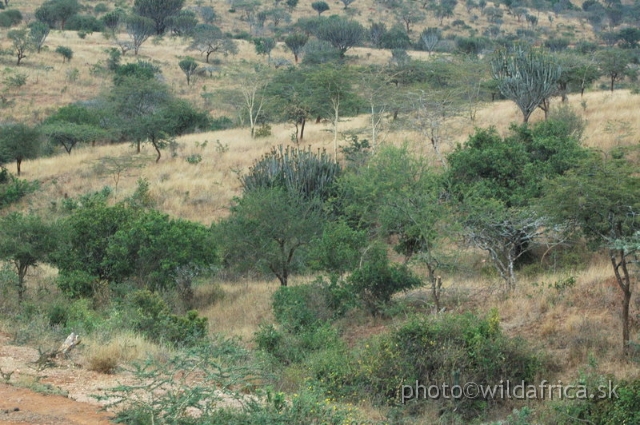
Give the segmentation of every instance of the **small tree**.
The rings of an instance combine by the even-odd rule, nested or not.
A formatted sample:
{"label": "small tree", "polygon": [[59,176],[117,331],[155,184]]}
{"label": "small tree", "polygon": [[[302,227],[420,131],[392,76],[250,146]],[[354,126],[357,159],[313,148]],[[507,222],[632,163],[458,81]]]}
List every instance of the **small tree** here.
{"label": "small tree", "polygon": [[341,1],[344,5],[344,7],[345,11],[348,7],[350,5],[357,0],[341,0]]}
{"label": "small tree", "polygon": [[629,310],[634,284],[639,279],[632,272],[631,267],[637,267],[640,250],[640,179],[635,172],[635,166],[623,159],[604,161],[598,158],[594,158],[579,169],[551,183],[546,190],[546,196],[543,208],[554,216],[559,223],[569,223],[589,241],[592,248],[605,248],[609,256],[616,281],[623,295],[623,300],[621,308],[623,353],[629,354],[630,326]]}
{"label": "small tree", "polygon": [[52,143],[61,145],[69,155],[74,147],[79,143],[87,143],[106,138],[107,134],[104,130],[94,126],[85,124],[77,124],[69,122],[56,122],[51,124],[47,124],[42,127],[42,132]]}
{"label": "small tree", "polygon": [[499,90],[505,97],[515,102],[523,114],[523,120],[526,124],[534,110],[557,91],[557,85],[562,71],[553,58],[542,50],[532,49],[526,50],[518,46],[514,52],[510,53],[503,49],[499,50],[491,61],[493,77],[498,83]]}
{"label": "small tree", "polygon": [[188,85],[190,85],[191,78],[195,72],[198,67],[198,63],[191,57],[187,57],[179,62],[179,66],[186,76]]}
{"label": "small tree", "polygon": [[73,56],[73,52],[71,48],[62,46],[58,46],[55,51],[57,53],[61,55],[63,59],[63,63],[64,63],[71,60]]}
{"label": "small tree", "polygon": [[255,50],[258,55],[267,55],[270,60],[271,52],[276,45],[275,39],[268,37],[258,37],[253,39],[254,47],[255,45]]}
{"label": "small tree", "polygon": [[17,288],[19,301],[23,300],[26,292],[25,279],[28,271],[39,263],[45,261],[55,248],[57,239],[54,234],[53,228],[42,222],[40,217],[33,215],[23,215],[19,213],[13,213],[0,219],[0,258],[13,264],[18,275]]}
{"label": "small tree", "polygon": [[299,253],[307,247],[311,241],[321,234],[323,221],[321,204],[317,199],[305,200],[300,195],[278,188],[254,190],[236,201],[231,211],[231,215],[217,226],[223,249],[223,258],[239,271],[255,270],[274,273],[282,286],[287,286],[291,274],[302,267]]}
{"label": "small tree", "polygon": [[231,54],[235,55],[238,51],[236,43],[222,32],[218,27],[207,24],[199,24],[194,30],[193,41],[189,47],[190,50],[197,50],[206,55],[206,61],[208,64],[210,55],[214,53],[221,53],[225,55]]}
{"label": "small tree", "polygon": [[360,44],[364,37],[365,31],[363,26],[356,21],[349,20],[342,18],[331,18],[322,22],[316,33],[317,38],[329,42],[334,47],[340,51],[341,57],[344,57],[347,50]]}
{"label": "small tree", "polygon": [[624,50],[613,48],[602,50],[596,53],[596,60],[601,72],[610,79],[610,89],[613,93],[615,82],[624,80],[625,77],[630,77],[634,75],[635,71],[631,70],[629,66],[633,57],[628,50]]}
{"label": "small tree", "polygon": [[20,176],[21,172],[21,165],[23,160],[28,159],[33,159],[37,157],[39,153],[41,142],[41,135],[39,131],[24,124],[19,123],[6,125],[0,127],[0,158],[3,157],[15,161],[17,169],[17,175]]}
{"label": "small tree", "polygon": [[50,27],[45,23],[38,21],[36,21],[29,25],[29,36],[33,45],[34,45],[39,54],[50,31]]}
{"label": "small tree", "polygon": [[67,20],[78,13],[80,9],[80,5],[77,0],[47,0],[37,10],[36,8],[35,16],[38,20],[50,26],[48,27],[55,27],[58,23],[61,30],[64,30]]}
{"label": "small tree", "polygon": [[316,1],[311,4],[312,8],[317,12],[319,17],[323,12],[324,12],[330,9],[329,5],[326,2],[322,1]]}
{"label": "small tree", "polygon": [[285,38],[285,45],[291,50],[294,55],[295,62],[298,63],[299,59],[299,55],[303,52],[304,47],[308,41],[309,37],[308,35],[300,33],[294,33],[296,34],[291,34]]}
{"label": "small tree", "polygon": [[10,30],[6,36],[11,40],[13,49],[17,57],[17,61],[16,65],[19,66],[22,60],[27,57],[27,52],[33,50],[34,46],[31,38],[28,33],[27,29],[18,29],[14,30]]}
{"label": "small tree", "polygon": [[141,46],[155,31],[154,23],[150,18],[134,15],[127,18],[126,23],[126,30],[131,39],[135,55],[137,55]]}

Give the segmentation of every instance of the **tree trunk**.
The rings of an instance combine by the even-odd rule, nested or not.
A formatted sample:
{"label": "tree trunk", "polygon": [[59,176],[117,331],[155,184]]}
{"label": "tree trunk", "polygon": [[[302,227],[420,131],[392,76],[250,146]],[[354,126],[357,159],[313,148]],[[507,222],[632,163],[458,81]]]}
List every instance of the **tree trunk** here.
{"label": "tree trunk", "polygon": [[611,81],[610,90],[613,94],[614,90],[615,76],[611,76]]}
{"label": "tree trunk", "polygon": [[141,150],[141,142],[139,139],[136,143],[136,153],[139,154],[140,154]]}
{"label": "tree trunk", "polygon": [[[610,256],[616,280],[622,291],[624,296],[623,301],[621,319],[622,319],[623,353],[626,357],[629,353],[630,328],[629,317],[629,312],[630,302],[632,294],[631,289],[631,279],[628,271],[625,253],[622,249],[617,251],[610,251]],[[622,270],[622,274],[620,273],[620,269]],[[620,260],[618,263],[618,256]]]}
{"label": "tree trunk", "polygon": [[157,157],[155,162],[158,163],[161,157],[161,152],[154,136],[151,140],[153,146],[157,153]]}
{"label": "tree trunk", "polygon": [[209,61],[209,57],[212,52],[211,51],[207,51],[206,56],[206,62],[208,65]]}
{"label": "tree trunk", "polygon": [[20,176],[21,172],[21,168],[22,158],[18,158],[16,159],[17,171],[17,175]]}
{"label": "tree trunk", "polygon": [[25,264],[17,263],[18,277],[17,292],[18,290],[18,299],[20,303],[23,301],[25,292],[26,292],[26,288],[24,284],[25,279],[28,268]]}
{"label": "tree trunk", "polygon": [[302,141],[303,139],[305,126],[306,122],[306,118],[302,118],[300,133],[300,135],[299,140]]}

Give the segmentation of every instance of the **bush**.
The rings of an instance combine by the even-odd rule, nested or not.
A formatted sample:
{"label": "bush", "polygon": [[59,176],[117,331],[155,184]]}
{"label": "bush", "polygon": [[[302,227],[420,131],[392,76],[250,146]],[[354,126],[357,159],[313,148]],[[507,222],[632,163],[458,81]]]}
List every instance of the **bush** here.
{"label": "bush", "polygon": [[397,293],[421,286],[423,282],[411,273],[406,266],[396,265],[392,265],[387,256],[385,245],[375,245],[368,252],[368,257],[362,266],[354,271],[348,278],[348,282],[351,286],[353,291],[360,299],[371,314],[376,315],[380,312],[382,307],[390,302],[393,295]]}
{"label": "bush", "polygon": [[[507,375],[511,381],[533,383],[543,364],[538,355],[520,338],[508,338],[501,333],[497,311],[493,310],[487,317],[481,318],[472,314],[413,317],[400,327],[388,334],[366,341],[366,345],[356,360],[360,368],[354,375],[347,375],[336,381],[342,383],[357,382],[360,389],[366,389],[375,401],[382,403],[394,403],[400,401],[399,387],[403,384],[412,385],[417,381],[422,385],[461,384],[472,382],[481,385],[496,385]],[[468,422],[472,417],[479,416],[486,408],[486,403],[496,403],[500,400],[464,399],[456,400],[439,400],[434,402],[442,403],[441,411],[455,412]],[[435,401],[415,400],[418,407]]]}
{"label": "bush", "polygon": [[7,10],[0,13],[0,27],[8,28],[13,26],[18,25],[22,22],[23,17],[20,11],[15,9]]}
{"label": "bush", "polygon": [[63,58],[63,62],[66,62],[71,60],[73,56],[73,52],[71,48],[63,46],[58,46],[55,51],[56,53],[60,54]]}
{"label": "bush", "polygon": [[195,165],[200,163],[202,160],[202,156],[199,154],[193,154],[186,157],[186,161],[190,164],[191,164]]}
{"label": "bush", "polygon": [[170,343],[176,346],[192,346],[202,341],[207,336],[207,318],[199,317],[197,311],[189,311],[183,316],[171,314],[168,305],[157,293],[153,293],[147,290],[140,290],[132,293],[128,296],[127,301],[131,317],[132,327],[151,340],[160,343]]}
{"label": "bush", "polygon": [[86,33],[101,32],[104,30],[104,24],[99,20],[95,17],[90,15],[75,15],[69,18],[65,26],[65,30],[82,31]]}
{"label": "bush", "polygon": [[0,167],[0,209],[17,202],[25,196],[35,191],[40,187],[37,181],[29,182],[15,177],[4,168]]}
{"label": "bush", "polygon": [[234,123],[233,122],[230,118],[222,116],[223,117],[214,118],[211,120],[210,131],[216,131],[229,129],[234,127]]}

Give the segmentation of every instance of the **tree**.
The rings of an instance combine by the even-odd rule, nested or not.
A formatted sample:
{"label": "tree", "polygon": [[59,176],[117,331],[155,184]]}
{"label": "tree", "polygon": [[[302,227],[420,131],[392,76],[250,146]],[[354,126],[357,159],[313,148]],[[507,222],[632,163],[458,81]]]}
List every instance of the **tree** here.
{"label": "tree", "polygon": [[28,270],[47,260],[50,253],[54,251],[57,239],[53,228],[43,222],[39,216],[33,215],[24,215],[20,213],[13,213],[0,219],[0,259],[12,263],[18,275],[17,288],[19,301],[23,301],[26,291],[25,280]]}
{"label": "tree", "polygon": [[29,36],[33,45],[34,45],[39,54],[50,31],[50,27],[45,23],[39,21],[35,21],[29,25]]}
{"label": "tree", "polygon": [[237,200],[231,211],[231,215],[215,227],[223,248],[223,260],[239,271],[255,270],[273,273],[284,287],[288,285],[290,274],[303,268],[301,253],[322,231],[323,220],[321,203],[317,198],[304,199],[298,194],[279,188],[254,190]]}
{"label": "tree", "polygon": [[410,5],[403,5],[396,12],[398,18],[404,23],[407,33],[410,33],[412,30],[411,26],[422,21],[426,18],[426,14],[412,4]]}
{"label": "tree", "polygon": [[236,54],[238,50],[236,43],[225,35],[222,32],[218,27],[206,24],[198,24],[194,30],[194,36],[193,41],[189,47],[192,50],[197,50],[206,55],[206,61],[208,64],[210,55],[214,53],[221,53],[225,55],[230,54]]}
{"label": "tree", "polygon": [[186,76],[188,85],[190,85],[191,78],[195,72],[198,67],[198,63],[191,57],[187,57],[179,62],[179,66]]}
{"label": "tree", "polygon": [[629,68],[632,57],[628,50],[623,50],[614,48],[610,48],[596,52],[596,61],[602,74],[606,76],[610,79],[610,89],[612,93],[614,90],[615,81],[622,81],[625,77],[629,77],[635,75],[635,72]]}
{"label": "tree", "polygon": [[32,50],[33,50],[34,46],[30,37],[26,29],[18,29],[14,30],[10,30],[7,34],[7,36],[11,41],[13,50],[17,57],[17,61],[16,65],[19,66],[22,60],[27,57],[27,53]]}
{"label": "tree", "polygon": [[357,0],[341,0],[341,1],[344,5],[344,7],[345,11],[348,7],[350,5],[355,1]]}
{"label": "tree", "polygon": [[363,40],[365,32],[364,27],[358,22],[337,17],[333,17],[323,21],[317,30],[316,35],[318,39],[329,42],[334,47],[340,51],[341,58],[345,56],[346,51],[352,47],[357,46]]}
{"label": "tree", "polygon": [[255,50],[258,55],[267,55],[269,59],[271,52],[276,45],[275,39],[268,37],[258,37],[253,39],[254,47],[255,45]]}
{"label": "tree", "polygon": [[49,27],[54,27],[59,24],[61,30],[64,30],[68,19],[77,14],[80,10],[80,6],[77,0],[49,0],[45,2],[36,10],[35,15],[36,19],[49,25]]}
{"label": "tree", "polygon": [[170,17],[178,14],[184,5],[184,0],[135,0],[133,8],[134,11],[137,15],[151,19],[154,22],[156,34],[160,35],[164,33],[167,25],[166,20]]}
{"label": "tree", "polygon": [[135,55],[137,56],[141,46],[155,31],[154,21],[148,18],[141,16],[134,15],[126,18],[126,29],[127,33],[131,39]]}
{"label": "tree", "polygon": [[621,308],[623,353],[630,354],[630,335],[629,308],[633,290],[633,284],[637,281],[630,269],[637,266],[637,257],[640,252],[640,179],[635,172],[635,167],[625,159],[609,160],[594,157],[578,169],[555,181],[550,182],[547,188],[543,208],[556,219],[558,223],[573,225],[569,228],[577,231],[588,240],[592,248],[607,249],[616,281],[623,295],[623,300]]}
{"label": "tree", "polygon": [[171,16],[166,19],[166,25],[173,35],[178,36],[187,36],[192,35],[193,32],[198,23],[195,12],[188,10],[181,10],[177,15]]}
{"label": "tree", "polygon": [[286,46],[291,50],[294,55],[295,62],[298,63],[299,59],[299,55],[301,54],[309,38],[308,35],[300,33],[295,33],[287,36],[284,41]]}
{"label": "tree", "polygon": [[324,12],[330,9],[328,4],[326,2],[322,1],[316,1],[311,4],[311,5],[313,9],[314,10],[318,13],[318,17],[319,16]]}
{"label": "tree", "polygon": [[33,159],[37,157],[39,153],[41,144],[41,135],[38,129],[27,126],[26,124],[19,123],[17,124],[11,124],[0,126],[0,158],[6,158],[16,162],[17,174],[19,177],[21,173],[21,165],[23,160],[28,159]]}
{"label": "tree", "polygon": [[63,63],[71,60],[73,56],[73,52],[71,48],[63,46],[58,46],[55,51],[57,53],[61,55],[63,59]]}
{"label": "tree", "polygon": [[54,144],[58,144],[62,146],[69,155],[74,147],[79,143],[84,143],[93,142],[107,137],[107,133],[103,130],[95,126],[84,124],[77,124],[70,122],[55,122],[53,123],[44,125],[41,130],[44,135]]}
{"label": "tree", "polygon": [[422,42],[424,47],[429,53],[431,56],[431,52],[435,49],[441,38],[441,34],[439,28],[426,28],[421,34],[420,38]]}
{"label": "tree", "polygon": [[298,3],[299,0],[286,0],[285,4],[286,4],[290,11],[292,11],[297,7]]}
{"label": "tree", "polygon": [[532,49],[525,50],[519,46],[512,54],[503,49],[498,51],[491,61],[493,78],[498,82],[499,89],[503,96],[515,102],[523,114],[523,120],[526,124],[534,110],[556,92],[558,79],[560,78],[562,71],[553,58],[542,50]]}

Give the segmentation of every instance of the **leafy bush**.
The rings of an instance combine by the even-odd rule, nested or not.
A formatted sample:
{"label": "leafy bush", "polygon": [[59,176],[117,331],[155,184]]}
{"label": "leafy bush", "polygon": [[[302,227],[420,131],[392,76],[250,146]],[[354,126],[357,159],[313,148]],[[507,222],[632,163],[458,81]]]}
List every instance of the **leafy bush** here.
{"label": "leafy bush", "polygon": [[[507,375],[511,381],[532,383],[542,368],[543,363],[537,354],[521,339],[506,337],[501,333],[497,311],[493,310],[485,319],[472,314],[433,316],[415,316],[393,332],[366,341],[365,347],[356,359],[360,369],[354,374],[344,376],[333,381],[341,384],[357,382],[360,391],[365,390],[379,403],[394,403],[400,401],[399,387],[404,384],[415,386],[416,381],[425,386],[446,383],[452,385],[473,382],[479,385],[496,385]],[[442,409],[454,412],[467,420],[482,413],[488,403],[496,403],[500,400],[465,399],[449,400],[441,400],[437,403],[443,403]],[[418,406],[426,401],[416,400]]]}
{"label": "leafy bush", "polygon": [[195,164],[193,165],[199,164],[202,160],[202,156],[199,154],[193,154],[186,157],[186,161],[190,164]]}
{"label": "leafy bush", "polygon": [[104,24],[99,20],[95,17],[90,15],[75,15],[69,18],[65,26],[66,30],[82,31],[86,33],[101,32],[104,30]]}
{"label": "leafy bush", "polygon": [[37,181],[29,182],[15,177],[4,168],[0,167],[0,209],[19,201],[23,197],[35,191],[40,187]]}
{"label": "leafy bush", "polygon": [[228,129],[235,127],[233,122],[230,118],[223,116],[221,117],[215,118],[211,120],[210,131],[216,131]]}
{"label": "leafy bush", "polygon": [[5,10],[7,11],[0,12],[0,27],[7,28],[18,25],[22,22],[23,17],[20,11],[15,9]]}
{"label": "leafy bush", "polygon": [[370,313],[374,315],[378,314],[383,306],[391,301],[392,296],[397,293],[421,286],[423,282],[411,273],[406,266],[396,265],[392,265],[387,256],[385,245],[375,245],[367,253],[368,257],[359,269],[357,269],[349,276],[348,281],[354,293],[358,296]]}
{"label": "leafy bush", "polygon": [[197,311],[189,311],[183,316],[171,314],[168,305],[157,293],[153,293],[147,290],[140,290],[130,294],[127,301],[130,309],[132,327],[153,341],[161,343],[167,342],[177,346],[192,346],[203,340],[207,334],[207,318],[199,317]]}

